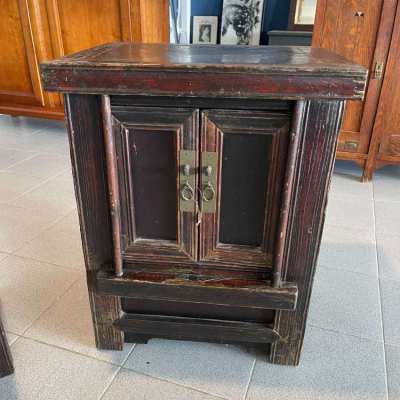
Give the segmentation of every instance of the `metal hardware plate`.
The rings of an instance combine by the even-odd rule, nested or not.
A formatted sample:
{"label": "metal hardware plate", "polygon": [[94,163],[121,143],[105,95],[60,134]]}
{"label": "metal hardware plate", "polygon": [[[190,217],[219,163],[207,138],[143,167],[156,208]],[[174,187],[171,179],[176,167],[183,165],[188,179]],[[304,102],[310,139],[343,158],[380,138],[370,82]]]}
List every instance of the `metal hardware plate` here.
{"label": "metal hardware plate", "polygon": [[200,189],[201,191],[201,209],[202,213],[212,213],[216,212],[217,196],[217,185],[218,163],[218,154],[215,152],[201,152],[201,185]]}
{"label": "metal hardware plate", "polygon": [[[181,212],[195,212],[196,208],[196,195],[197,197],[196,188],[196,156],[197,152],[190,150],[181,150],[179,154],[179,199],[179,208]],[[193,191],[193,194],[191,198],[191,192],[190,187]]]}

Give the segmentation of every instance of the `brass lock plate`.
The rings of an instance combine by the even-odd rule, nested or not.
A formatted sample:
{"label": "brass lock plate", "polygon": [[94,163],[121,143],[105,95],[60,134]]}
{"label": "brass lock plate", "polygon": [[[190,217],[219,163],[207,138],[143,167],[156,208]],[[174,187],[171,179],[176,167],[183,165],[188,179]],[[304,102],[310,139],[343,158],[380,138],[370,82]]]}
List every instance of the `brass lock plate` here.
{"label": "brass lock plate", "polygon": [[212,213],[216,212],[217,196],[217,184],[218,162],[218,156],[216,152],[201,152],[201,185],[200,189],[201,193],[201,209],[202,213]]}
{"label": "brass lock plate", "polygon": [[180,161],[179,162],[179,208],[181,212],[195,212],[196,208],[196,195],[197,197],[196,188],[196,151],[188,150],[181,150],[179,154]]}

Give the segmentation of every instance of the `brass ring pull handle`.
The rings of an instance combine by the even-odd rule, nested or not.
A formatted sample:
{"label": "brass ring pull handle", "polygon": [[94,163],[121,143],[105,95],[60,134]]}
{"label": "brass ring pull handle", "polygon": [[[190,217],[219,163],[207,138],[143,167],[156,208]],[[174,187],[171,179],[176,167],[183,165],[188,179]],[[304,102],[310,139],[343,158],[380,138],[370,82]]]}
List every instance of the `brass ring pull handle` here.
{"label": "brass ring pull handle", "polygon": [[193,200],[194,196],[194,190],[192,186],[190,185],[188,181],[186,181],[182,186],[180,193],[182,200],[187,201]]}
{"label": "brass ring pull handle", "polygon": [[208,202],[213,200],[215,196],[215,190],[213,186],[210,182],[206,182],[208,183],[203,187],[202,192],[202,198],[204,202]]}

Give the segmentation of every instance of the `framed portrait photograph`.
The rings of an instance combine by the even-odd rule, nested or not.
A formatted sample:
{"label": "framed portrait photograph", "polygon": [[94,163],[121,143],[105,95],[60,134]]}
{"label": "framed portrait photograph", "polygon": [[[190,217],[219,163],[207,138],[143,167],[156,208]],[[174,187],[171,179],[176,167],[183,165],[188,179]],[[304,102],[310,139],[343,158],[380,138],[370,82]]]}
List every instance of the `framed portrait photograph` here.
{"label": "framed portrait photograph", "polygon": [[193,19],[192,44],[216,44],[217,42],[218,20],[218,16],[194,16]]}
{"label": "framed portrait photograph", "polygon": [[264,0],[224,0],[223,5],[221,28],[221,44],[244,45],[259,45],[263,10],[263,4]]}

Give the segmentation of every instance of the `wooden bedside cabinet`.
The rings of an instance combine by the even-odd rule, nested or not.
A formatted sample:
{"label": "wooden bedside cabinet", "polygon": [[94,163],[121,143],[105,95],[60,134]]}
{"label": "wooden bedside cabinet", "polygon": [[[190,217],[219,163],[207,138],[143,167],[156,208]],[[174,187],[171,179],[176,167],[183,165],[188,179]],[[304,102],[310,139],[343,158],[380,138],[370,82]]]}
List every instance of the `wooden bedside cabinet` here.
{"label": "wooden bedside cabinet", "polygon": [[123,342],[145,342],[152,338],[164,338],[261,345],[273,363],[296,365],[299,360],[320,240],[338,133],[345,99],[362,99],[367,71],[326,50],[297,47],[198,46],[176,45],[136,45],[129,43],[112,43],[43,64],[41,70],[45,89],[64,92],[76,192],[97,346],[102,349],[122,349]]}

